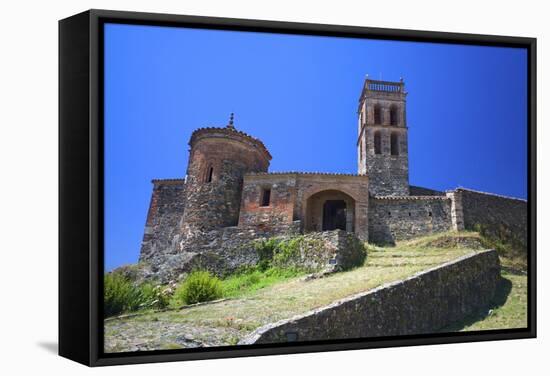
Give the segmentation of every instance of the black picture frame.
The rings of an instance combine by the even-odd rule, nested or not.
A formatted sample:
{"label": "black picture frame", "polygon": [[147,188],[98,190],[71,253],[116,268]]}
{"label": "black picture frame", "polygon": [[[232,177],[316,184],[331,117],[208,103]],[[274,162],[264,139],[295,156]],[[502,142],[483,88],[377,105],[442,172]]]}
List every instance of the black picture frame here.
{"label": "black picture frame", "polygon": [[[251,356],[436,344],[528,338],[536,338],[536,38],[467,34],[284,22],[98,10],[89,10],[59,21],[59,355],[89,366]],[[110,354],[103,353],[102,289],[103,255],[103,25],[107,22],[294,34],[331,36],[471,45],[521,47],[528,50],[528,236],[528,328],[375,338],[360,340],[347,340],[241,346]]]}

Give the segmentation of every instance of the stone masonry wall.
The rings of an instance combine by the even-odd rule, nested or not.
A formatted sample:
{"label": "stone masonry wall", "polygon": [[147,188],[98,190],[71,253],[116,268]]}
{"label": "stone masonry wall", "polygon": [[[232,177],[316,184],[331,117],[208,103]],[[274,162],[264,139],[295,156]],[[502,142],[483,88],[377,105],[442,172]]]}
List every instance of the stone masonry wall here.
{"label": "stone masonry wall", "polygon": [[313,272],[330,272],[343,271],[363,264],[366,256],[366,251],[363,242],[353,234],[342,230],[335,230],[331,231],[316,232],[305,234],[298,238],[297,246],[298,252],[294,252],[285,259],[283,264],[277,266],[298,268]]}
{"label": "stone masonry wall", "polygon": [[254,266],[258,261],[258,256],[251,242],[276,236],[292,236],[300,233],[300,221],[288,224],[269,228],[269,230],[256,227],[250,227],[246,228],[234,226],[208,231],[195,231],[192,237],[183,238],[181,234],[176,234],[173,238],[174,247],[172,253],[157,254],[147,260],[147,278],[156,279],[164,283],[179,280],[186,274],[196,269],[206,269],[219,276],[228,274],[243,266]]}
{"label": "stone masonry wall", "polygon": [[451,200],[444,196],[411,196],[407,197],[385,197],[371,198],[369,205],[369,241],[375,243],[387,243],[392,244],[397,240],[402,240],[433,233],[451,230]]}
{"label": "stone masonry wall", "polygon": [[455,195],[460,195],[461,199],[464,224],[465,229],[470,230],[478,230],[481,225],[481,230],[504,241],[519,245],[525,249],[527,248],[527,201],[525,200],[512,198],[460,188],[455,191]]}
{"label": "stone masonry wall", "polygon": [[376,289],[349,297],[308,313],[261,327],[242,340],[239,344],[258,344],[296,341],[301,342],[307,341],[347,339],[432,333],[466,317],[489,304],[495,294],[500,277],[500,263],[496,251],[490,250],[473,254],[420,273],[403,280],[384,285]]}
{"label": "stone masonry wall", "polygon": [[[363,158],[365,159],[365,172],[369,177],[369,190],[372,195],[393,195],[398,196],[409,195],[408,139],[407,133],[407,129],[395,127],[368,126],[365,130],[364,135],[367,147]],[[399,155],[391,155],[391,133],[399,134],[399,144],[398,142]],[[381,136],[381,154],[375,154],[375,147],[374,142],[375,132],[380,132]]]}
{"label": "stone masonry wall", "polygon": [[164,283],[181,280],[186,274],[198,269],[207,270],[218,276],[223,276],[229,274],[242,267],[256,265],[260,260],[255,244],[260,240],[276,237],[283,239],[297,240],[297,250],[279,261],[278,266],[301,268],[310,272],[332,272],[345,270],[362,264],[366,255],[363,243],[354,235],[340,230],[312,233],[298,236],[301,224],[297,221],[287,226],[272,227],[269,232],[254,228],[229,227],[218,230],[209,231],[194,239],[192,243],[184,244],[182,250],[173,254],[157,254],[147,260],[140,271],[140,279],[154,279]]}
{"label": "stone masonry wall", "polygon": [[446,192],[423,187],[415,186],[410,185],[412,186],[409,186],[409,191],[411,196],[444,196]]}
{"label": "stone masonry wall", "polygon": [[144,261],[152,258],[159,254],[172,253],[174,249],[174,245],[171,241],[179,230],[179,226],[184,212],[185,204],[185,183],[183,179],[170,179],[168,180],[153,180],[153,190],[145,228],[140,251],[140,261]]}

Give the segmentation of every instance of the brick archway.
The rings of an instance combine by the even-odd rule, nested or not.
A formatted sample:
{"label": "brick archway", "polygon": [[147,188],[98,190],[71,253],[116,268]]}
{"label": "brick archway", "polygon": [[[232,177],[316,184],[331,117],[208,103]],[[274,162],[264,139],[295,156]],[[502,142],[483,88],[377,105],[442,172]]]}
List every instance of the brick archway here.
{"label": "brick archway", "polygon": [[321,231],[339,228],[349,232],[355,232],[355,210],[356,202],[354,198],[347,194],[339,190],[330,189],[314,193],[307,198],[305,202],[304,231]]}

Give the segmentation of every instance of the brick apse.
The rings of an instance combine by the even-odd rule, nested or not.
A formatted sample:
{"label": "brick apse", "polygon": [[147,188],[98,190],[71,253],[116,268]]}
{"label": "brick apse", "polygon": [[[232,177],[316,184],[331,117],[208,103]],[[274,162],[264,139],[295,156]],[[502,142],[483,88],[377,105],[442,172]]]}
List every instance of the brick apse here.
{"label": "brick apse", "polygon": [[153,191],[139,259],[150,261],[161,255],[181,253],[188,250],[207,249],[229,243],[234,246],[254,238],[293,233],[308,233],[339,229],[356,235],[359,239],[376,243],[393,243],[397,240],[449,230],[475,229],[479,224],[493,229],[507,228],[515,232],[520,239],[526,239],[527,204],[525,200],[511,198],[460,188],[444,192],[409,185],[408,132],[406,117],[406,93],[404,80],[397,82],[371,80],[366,78],[359,98],[358,111],[357,144],[358,174],[337,174],[317,172],[270,172],[269,167],[272,156],[262,141],[235,128],[232,115],[228,126],[203,128],[194,131],[189,141],[190,153],[186,179],[153,180]]}

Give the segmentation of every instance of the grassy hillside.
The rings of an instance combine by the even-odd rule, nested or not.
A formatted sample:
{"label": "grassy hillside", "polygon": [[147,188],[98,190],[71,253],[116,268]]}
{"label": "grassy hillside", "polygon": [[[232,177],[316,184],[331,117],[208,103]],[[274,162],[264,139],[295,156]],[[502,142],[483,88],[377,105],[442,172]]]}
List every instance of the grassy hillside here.
{"label": "grassy hillside", "polygon": [[426,243],[440,238],[431,237],[419,242],[409,242],[390,248],[369,247],[367,260],[363,266],[344,273],[338,273],[325,278],[305,281],[303,277],[294,277],[266,287],[257,289],[246,288],[242,293],[235,292],[236,298],[210,304],[162,312],[150,312],[131,317],[106,321],[105,329],[106,351],[129,351],[143,349],[152,349],[234,344],[242,337],[259,326],[293,316],[330,303],[338,299],[379,286],[384,283],[404,278],[424,269],[440,264],[472,251],[463,247],[437,247]]}
{"label": "grassy hillside", "polygon": [[[368,246],[368,256],[364,265],[347,272],[337,273],[324,278],[307,280],[302,276],[287,278],[275,283],[255,288],[243,287],[243,291],[233,290],[234,298],[212,303],[161,312],[149,312],[125,318],[105,320],[105,351],[109,352],[227,345],[236,344],[238,340],[260,326],[312,310],[329,304],[341,298],[377,287],[385,283],[405,278],[417,272],[433,267],[483,248],[479,235],[475,233],[448,234],[430,236],[400,243],[393,247],[382,247]],[[525,319],[525,276],[506,273],[499,297],[492,305],[478,315],[445,330],[473,330],[493,328],[523,326]]]}

